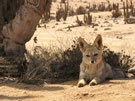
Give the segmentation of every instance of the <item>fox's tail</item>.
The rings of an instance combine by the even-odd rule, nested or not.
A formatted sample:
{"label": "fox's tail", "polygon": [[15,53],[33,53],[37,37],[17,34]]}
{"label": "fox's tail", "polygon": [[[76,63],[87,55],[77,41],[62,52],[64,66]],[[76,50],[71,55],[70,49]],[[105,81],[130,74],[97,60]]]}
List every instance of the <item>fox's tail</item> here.
{"label": "fox's tail", "polygon": [[125,78],[126,76],[127,75],[123,72],[125,71],[121,71],[123,70],[119,68],[114,68],[112,69],[113,73],[113,78],[116,79],[121,78]]}

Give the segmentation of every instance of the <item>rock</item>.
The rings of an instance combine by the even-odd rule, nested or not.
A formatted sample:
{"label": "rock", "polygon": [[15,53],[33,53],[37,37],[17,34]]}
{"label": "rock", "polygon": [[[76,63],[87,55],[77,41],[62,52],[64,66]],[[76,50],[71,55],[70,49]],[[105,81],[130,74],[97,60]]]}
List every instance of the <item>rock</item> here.
{"label": "rock", "polygon": [[102,18],[99,14],[98,18]]}
{"label": "rock", "polygon": [[126,73],[126,77],[130,78],[134,77],[134,74],[130,73]]}
{"label": "rock", "polygon": [[111,30],[111,28],[106,28],[103,30]]}
{"label": "rock", "polygon": [[132,17],[128,18],[128,24],[132,24],[135,23],[135,17]]}
{"label": "rock", "polygon": [[86,92],[81,95],[86,96],[89,94]]}
{"label": "rock", "polygon": [[135,74],[135,67],[131,68],[127,71],[130,73]]}
{"label": "rock", "polygon": [[106,19],[104,22],[105,23],[109,23]]}
{"label": "rock", "polygon": [[55,26],[52,26],[52,28],[55,28]]}
{"label": "rock", "polygon": [[57,22],[55,25],[59,25]]}
{"label": "rock", "polygon": [[107,24],[107,27],[112,27],[114,25],[110,24]]}
{"label": "rock", "polygon": [[124,37],[120,36],[116,36],[117,39],[122,39]]}
{"label": "rock", "polygon": [[95,28],[94,31],[97,31],[99,29]]}

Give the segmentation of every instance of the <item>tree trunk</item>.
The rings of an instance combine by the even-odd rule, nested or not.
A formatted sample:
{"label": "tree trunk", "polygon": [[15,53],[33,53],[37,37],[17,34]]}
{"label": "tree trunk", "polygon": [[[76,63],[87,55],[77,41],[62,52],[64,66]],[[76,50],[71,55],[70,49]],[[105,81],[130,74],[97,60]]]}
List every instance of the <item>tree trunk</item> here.
{"label": "tree trunk", "polygon": [[[22,57],[24,56],[24,52],[26,51],[25,47],[25,43],[29,41],[33,35],[36,29],[37,24],[38,26],[39,21],[42,16],[42,15],[46,10],[46,13],[48,9],[47,7],[51,4],[49,0],[25,0],[24,5],[21,6],[16,14],[15,18],[8,23],[9,24],[4,25],[3,30],[2,28],[2,33],[3,41],[4,51],[7,56],[18,56]],[[13,2],[17,0],[11,0]]]}
{"label": "tree trunk", "polygon": [[[26,42],[27,42],[30,40],[34,33],[41,17],[42,17],[42,14],[49,11],[48,7],[49,8],[51,4],[51,0],[0,0],[0,56],[7,56],[5,57],[0,57],[0,62],[1,60],[0,67],[0,71],[4,72],[3,73],[3,74],[7,73],[11,72],[11,74],[10,75],[15,75],[15,74],[12,70],[16,70],[17,67],[17,75],[22,73],[26,70],[23,70],[25,66],[24,65],[25,60],[24,56],[25,50],[26,52],[25,46]],[[11,69],[7,69],[7,67],[12,69],[10,70]],[[17,66],[14,65],[16,64]],[[14,66],[14,69],[13,68]],[[1,75],[1,72],[0,73]]]}
{"label": "tree trunk", "polygon": [[9,23],[9,21],[13,19],[15,16],[15,15],[19,8],[24,2],[24,0],[0,0],[0,56],[3,55],[4,51],[3,48],[4,50],[3,43],[3,38],[4,38],[1,31],[2,31],[2,29],[4,25]]}

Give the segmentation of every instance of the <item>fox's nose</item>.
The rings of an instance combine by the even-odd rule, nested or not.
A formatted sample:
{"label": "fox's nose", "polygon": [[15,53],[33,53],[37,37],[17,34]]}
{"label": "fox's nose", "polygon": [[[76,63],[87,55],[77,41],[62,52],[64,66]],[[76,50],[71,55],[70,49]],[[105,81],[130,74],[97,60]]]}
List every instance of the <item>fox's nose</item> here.
{"label": "fox's nose", "polygon": [[91,63],[94,63],[94,60],[92,60]]}

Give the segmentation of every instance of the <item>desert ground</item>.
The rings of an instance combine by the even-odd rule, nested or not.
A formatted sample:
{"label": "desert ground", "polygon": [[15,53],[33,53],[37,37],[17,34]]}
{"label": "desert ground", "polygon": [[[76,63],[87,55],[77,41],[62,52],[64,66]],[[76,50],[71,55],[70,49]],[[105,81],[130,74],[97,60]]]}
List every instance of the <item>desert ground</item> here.
{"label": "desert ground", "polygon": [[[107,11],[108,12],[95,12],[90,14],[93,16],[93,22],[98,25],[94,27],[90,25],[84,25],[75,27],[68,29],[68,26],[75,26],[77,25],[76,20],[76,16],[74,16],[68,17],[66,21],[60,20],[62,21],[58,22],[54,19],[53,19],[47,23],[46,24],[46,29],[42,23],[40,28],[37,27],[37,29],[34,35],[30,41],[26,44],[26,48],[30,51],[32,52],[33,47],[38,46],[44,47],[48,49],[54,49],[55,51],[60,48],[61,49],[66,50],[64,49],[70,48],[73,43],[73,39],[74,40],[81,36],[82,37],[88,42],[93,42],[93,41],[97,35],[97,34],[101,34],[103,38],[103,44],[108,47],[108,48],[117,52],[119,52],[123,50],[134,59],[135,57],[135,24],[124,24],[123,17],[123,16],[116,18],[112,18],[112,13]],[[45,84],[41,85],[29,85],[21,83],[12,82],[6,78],[3,82],[3,80],[4,79],[0,78],[0,101],[135,101],[135,78],[133,78],[135,77],[117,80],[110,80],[103,83],[95,86],[91,86],[87,85],[81,88],[76,87],[77,81],[78,80],[73,80],[61,83],[50,84],[46,82]],[[71,0],[71,5],[87,5],[89,1],[90,0]],[[51,14],[55,14],[55,13],[57,9],[58,2],[52,4]],[[37,43],[33,42],[34,37],[37,37]],[[121,4],[120,0],[111,0],[111,2],[120,2]],[[106,0],[98,0],[94,2],[98,3]],[[78,15],[79,19],[83,19],[83,15]]]}
{"label": "desert ground", "polygon": [[133,77],[132,79],[114,80],[106,81],[106,82],[99,85],[93,86],[88,86],[88,85],[82,88],[78,88],[76,85],[77,81],[71,81],[58,84],[45,84],[41,86],[34,85],[30,85],[20,84],[22,83],[17,84],[12,82],[0,82],[0,101],[135,101],[135,92],[134,94],[135,88],[135,80]]}

